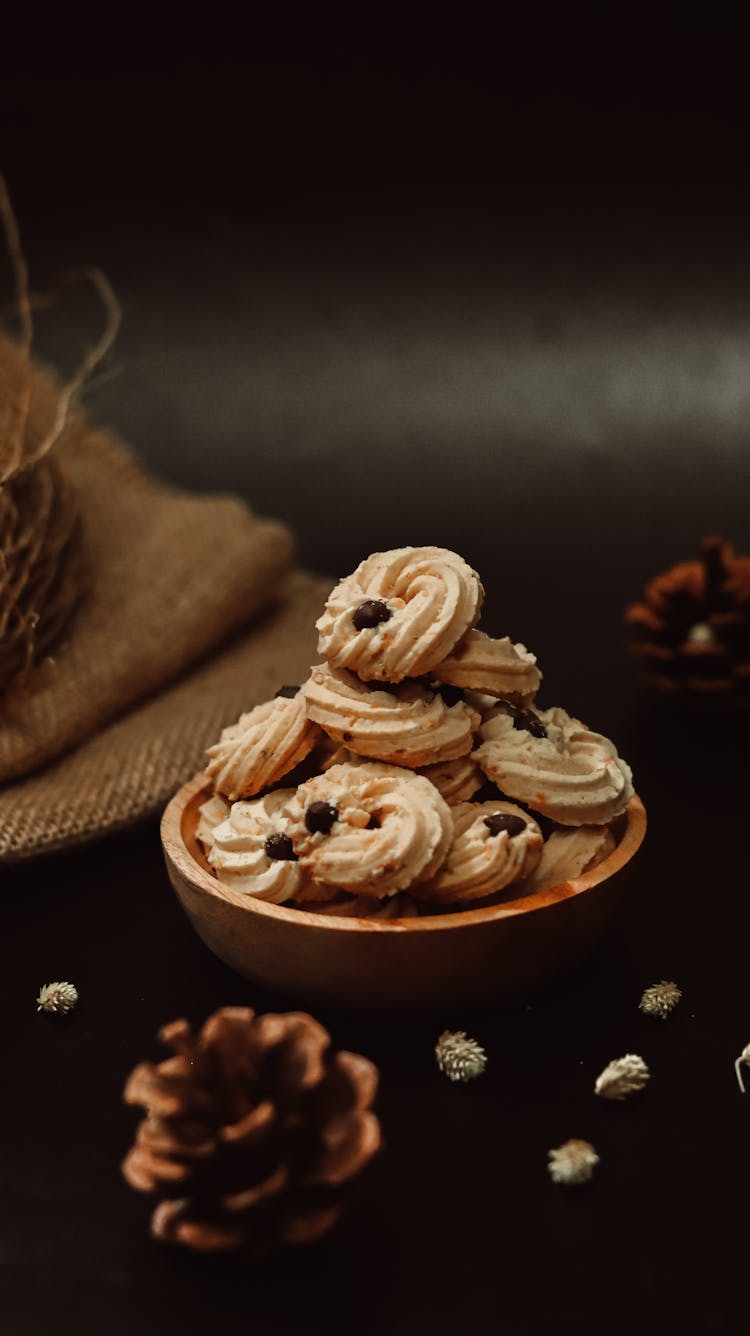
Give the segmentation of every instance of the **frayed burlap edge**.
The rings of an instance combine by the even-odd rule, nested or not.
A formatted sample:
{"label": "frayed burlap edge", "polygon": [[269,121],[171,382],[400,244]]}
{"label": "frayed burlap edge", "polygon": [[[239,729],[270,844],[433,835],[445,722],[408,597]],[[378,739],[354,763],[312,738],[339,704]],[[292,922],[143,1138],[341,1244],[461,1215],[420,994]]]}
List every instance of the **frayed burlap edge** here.
{"label": "frayed burlap edge", "polygon": [[216,740],[222,728],[244,711],[270,696],[282,682],[302,682],[317,658],[315,625],[332,583],[298,571],[289,578],[282,601],[212,660],[104,730],[70,754],[36,774],[0,789],[0,863],[9,864],[81,845],[157,814],[180,784],[202,767],[207,746]]}

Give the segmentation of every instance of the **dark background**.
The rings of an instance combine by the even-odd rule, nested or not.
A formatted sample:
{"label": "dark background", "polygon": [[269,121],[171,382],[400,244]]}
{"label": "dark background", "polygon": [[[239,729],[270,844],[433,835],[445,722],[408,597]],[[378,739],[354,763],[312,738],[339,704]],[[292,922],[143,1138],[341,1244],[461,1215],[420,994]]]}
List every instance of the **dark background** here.
{"label": "dark background", "polygon": [[[161,1251],[146,1238],[146,1207],[117,1176],[136,1119],[119,1104],[123,1079],[164,1020],[183,1013],[198,1021],[221,1003],[278,1006],[213,959],[189,930],[168,888],[154,828],[6,875],[6,1041],[0,1305],[10,1336],[107,1332],[402,1333],[737,1331],[745,1315],[748,1104],[738,1094],[731,1063],[750,1038],[745,862],[747,719],[670,714],[641,695],[624,652],[621,611],[648,575],[693,552],[702,533],[721,532],[749,551],[750,275],[745,30],[663,9],[659,21],[609,6],[608,23],[514,16],[480,5],[451,16],[368,6],[342,16],[282,7],[210,8],[194,24],[160,9],[68,7],[16,20],[0,53],[0,153],[37,292],[55,293],[65,267],[94,262],[108,273],[124,309],[122,336],[86,401],[163,475],[190,487],[233,491],[294,525],[303,564],[339,576],[372,549],[431,541],[461,550],[489,589],[484,626],[530,644],[545,670],[544,704],[561,703],[613,737],[632,766],[652,824],[619,933],[588,965],[540,995],[497,1010],[398,1020],[326,1015],[336,1041],[378,1061],[387,1151],[363,1182],[346,1224],[323,1246],[255,1268],[217,1265]],[[68,287],[39,317],[39,353],[68,370],[101,318],[92,297]],[[436,1073],[431,1046],[443,1027],[470,1029],[489,1049],[487,1076],[463,1090]],[[602,1106],[590,1093],[600,1067],[625,1051],[642,1052],[655,1073],[646,1095],[621,1109]],[[546,1151],[572,1135],[592,1139],[603,1160],[592,1188],[565,1195],[545,1175]],[[82,1001],[68,1022],[35,1016],[33,998],[45,980],[74,979]],[[661,977],[678,979],[686,999],[665,1026],[637,1013],[641,989]]]}

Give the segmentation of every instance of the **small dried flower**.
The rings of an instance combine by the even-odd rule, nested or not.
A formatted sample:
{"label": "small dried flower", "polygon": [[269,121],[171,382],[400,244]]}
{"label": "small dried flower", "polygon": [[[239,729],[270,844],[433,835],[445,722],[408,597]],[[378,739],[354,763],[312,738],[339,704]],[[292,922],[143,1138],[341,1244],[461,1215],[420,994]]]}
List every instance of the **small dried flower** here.
{"label": "small dried flower", "polygon": [[42,987],[37,1000],[38,1005],[37,1010],[50,1013],[65,1014],[69,1013],[78,1002],[78,992],[74,985],[68,982],[58,982],[50,983]]}
{"label": "small dried flower", "polygon": [[548,1154],[548,1171],[555,1184],[576,1185],[590,1181],[594,1169],[599,1162],[599,1157],[593,1146],[589,1142],[579,1139],[570,1139],[558,1147],[550,1150]]}
{"label": "small dried flower", "polygon": [[595,1084],[595,1093],[607,1099],[621,1101],[630,1095],[642,1089],[646,1084],[650,1076],[647,1065],[639,1055],[627,1054],[621,1058],[614,1060],[601,1072]]}
{"label": "small dried flower", "polygon": [[435,1047],[435,1052],[439,1069],[452,1081],[468,1082],[482,1074],[485,1069],[487,1060],[484,1049],[473,1039],[462,1032],[443,1031]]}
{"label": "small dried flower", "polygon": [[672,981],[662,981],[644,990],[638,1008],[645,1014],[663,1019],[667,1018],[681,1000],[682,994],[680,988]]}
{"label": "small dried flower", "polygon": [[750,1067],[750,1044],[747,1044],[735,1062],[735,1070],[740,1089],[743,1094],[745,1093],[745,1085],[742,1072],[742,1065]]}

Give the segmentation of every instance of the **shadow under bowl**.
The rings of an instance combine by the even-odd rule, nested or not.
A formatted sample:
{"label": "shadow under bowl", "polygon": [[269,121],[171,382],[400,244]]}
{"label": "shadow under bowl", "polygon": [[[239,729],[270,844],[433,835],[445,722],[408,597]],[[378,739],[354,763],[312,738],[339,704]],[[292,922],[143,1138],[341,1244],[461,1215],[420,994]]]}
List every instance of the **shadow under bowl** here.
{"label": "shadow under bowl", "polygon": [[206,776],[201,773],[180,788],[163,813],[161,835],[169,879],[195,930],[210,950],[229,966],[258,985],[299,998],[300,1003],[375,1010],[431,1008],[446,1003],[474,1005],[514,996],[536,987],[583,959],[604,935],[621,897],[631,861],[644,839],[647,821],[643,802],[635,795],[614,828],[618,843],[612,853],[592,870],[554,887],[489,906],[452,913],[386,920],[321,915],[270,903],[233,891],[215,879],[195,837],[199,808],[212,792]]}

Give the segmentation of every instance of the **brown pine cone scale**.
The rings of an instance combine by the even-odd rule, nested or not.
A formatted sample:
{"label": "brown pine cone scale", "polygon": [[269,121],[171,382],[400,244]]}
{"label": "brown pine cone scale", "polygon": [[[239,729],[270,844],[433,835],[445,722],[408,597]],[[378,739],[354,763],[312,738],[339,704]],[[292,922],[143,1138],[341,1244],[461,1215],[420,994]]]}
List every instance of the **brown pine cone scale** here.
{"label": "brown pine cone scale", "polygon": [[750,558],[736,555],[731,545],[719,538],[703,539],[699,561],[680,563],[647,583],[641,601],[628,607],[625,614],[631,652],[646,679],[664,692],[692,694],[702,698],[745,697],[750,693]]}
{"label": "brown pine cone scale", "polygon": [[144,1106],[147,1114],[137,1130],[135,1143],[123,1163],[123,1174],[134,1188],[163,1197],[152,1216],[154,1236],[204,1251],[238,1249],[258,1256],[282,1244],[310,1242],[329,1231],[342,1210],[342,1191],[381,1147],[380,1125],[371,1107],[377,1088],[377,1069],[365,1057],[344,1051],[333,1052],[328,1032],[307,1013],[256,1016],[250,1008],[229,1008],[219,1009],[195,1036],[185,1020],[164,1026],[159,1037],[174,1054],[160,1063],[141,1062],[130,1075],[123,1094],[126,1102]]}

